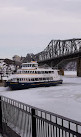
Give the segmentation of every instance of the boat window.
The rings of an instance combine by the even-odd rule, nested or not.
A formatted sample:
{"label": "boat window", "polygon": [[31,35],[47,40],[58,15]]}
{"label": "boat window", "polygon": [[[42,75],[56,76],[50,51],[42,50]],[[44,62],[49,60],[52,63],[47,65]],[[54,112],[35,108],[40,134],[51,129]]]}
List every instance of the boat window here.
{"label": "boat window", "polygon": [[51,71],[48,72],[51,73]]}
{"label": "boat window", "polygon": [[39,78],[40,81],[42,81],[42,78]]}
{"label": "boat window", "polygon": [[37,74],[37,71],[35,71],[35,74]]}
{"label": "boat window", "polygon": [[43,74],[46,72],[42,71],[42,75]]}
{"label": "boat window", "polygon": [[18,77],[17,80],[18,81],[19,81]]}
{"label": "boat window", "polygon": [[35,81],[38,81],[38,78],[35,78]]}
{"label": "boat window", "polygon": [[30,71],[30,73],[33,73],[33,71]]}
{"label": "boat window", "polygon": [[38,74],[41,74],[40,70],[39,72],[38,70]]}
{"label": "boat window", "polygon": [[44,81],[46,78],[43,78]]}
{"label": "boat window", "polygon": [[31,81],[34,81],[34,78],[32,78]]}
{"label": "boat window", "polygon": [[50,76],[50,80],[53,80],[52,76],[51,78]]}
{"label": "boat window", "polygon": [[32,67],[35,67],[35,64],[32,64]]}
{"label": "boat window", "polygon": [[46,75],[48,72],[49,71],[45,71]]}

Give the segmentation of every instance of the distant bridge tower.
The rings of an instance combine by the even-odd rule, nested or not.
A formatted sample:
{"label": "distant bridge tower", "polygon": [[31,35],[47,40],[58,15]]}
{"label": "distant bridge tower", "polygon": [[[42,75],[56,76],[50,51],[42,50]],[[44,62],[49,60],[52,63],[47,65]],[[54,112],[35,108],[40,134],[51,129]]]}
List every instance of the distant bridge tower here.
{"label": "distant bridge tower", "polygon": [[81,58],[80,56],[77,60],[77,76],[81,77]]}

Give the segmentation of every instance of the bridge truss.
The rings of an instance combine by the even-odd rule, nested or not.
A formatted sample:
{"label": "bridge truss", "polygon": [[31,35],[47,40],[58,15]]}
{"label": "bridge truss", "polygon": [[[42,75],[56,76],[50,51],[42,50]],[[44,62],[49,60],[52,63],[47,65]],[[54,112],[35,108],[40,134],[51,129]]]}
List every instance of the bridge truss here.
{"label": "bridge truss", "polygon": [[39,61],[43,61],[53,59],[55,58],[64,56],[68,55],[72,54],[70,55],[81,52],[81,39],[69,39],[67,40],[51,40],[51,41],[48,45],[42,52],[38,53],[39,59]]}

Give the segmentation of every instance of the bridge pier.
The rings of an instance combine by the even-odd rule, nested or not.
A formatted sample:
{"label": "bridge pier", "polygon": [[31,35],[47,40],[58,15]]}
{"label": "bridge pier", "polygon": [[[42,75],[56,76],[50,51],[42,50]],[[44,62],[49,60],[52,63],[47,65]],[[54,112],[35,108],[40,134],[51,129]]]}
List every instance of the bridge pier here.
{"label": "bridge pier", "polygon": [[77,76],[80,77],[81,77],[81,58],[80,56],[77,60]]}

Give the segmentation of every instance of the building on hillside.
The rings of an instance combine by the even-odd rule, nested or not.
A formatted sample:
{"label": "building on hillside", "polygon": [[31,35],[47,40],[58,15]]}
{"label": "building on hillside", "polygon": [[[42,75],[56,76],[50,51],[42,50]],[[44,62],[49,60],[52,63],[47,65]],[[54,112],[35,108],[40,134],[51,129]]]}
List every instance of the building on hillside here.
{"label": "building on hillside", "polygon": [[16,66],[13,62],[12,60],[6,59],[0,59],[0,80],[2,80],[10,75],[15,72],[16,68]]}

